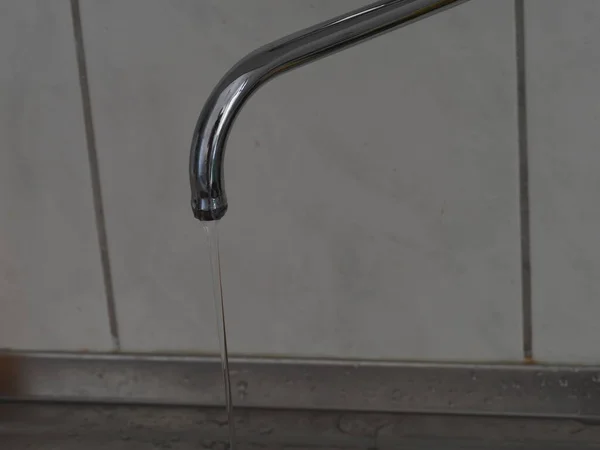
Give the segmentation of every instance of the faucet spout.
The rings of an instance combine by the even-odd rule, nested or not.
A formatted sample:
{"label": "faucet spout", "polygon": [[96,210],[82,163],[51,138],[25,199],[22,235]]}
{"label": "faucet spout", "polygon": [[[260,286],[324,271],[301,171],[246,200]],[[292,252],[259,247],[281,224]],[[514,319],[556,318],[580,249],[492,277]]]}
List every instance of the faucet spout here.
{"label": "faucet spout", "polygon": [[364,7],[295,33],[266,45],[249,54],[230,69],[213,90],[200,113],[194,133],[191,147],[189,168],[192,198],[192,208],[195,217],[202,221],[220,220],[224,215],[228,207],[224,184],[224,152],[231,127],[238,113],[250,96],[263,84],[278,75],[331,54],[420,19],[468,0],[381,0]]}

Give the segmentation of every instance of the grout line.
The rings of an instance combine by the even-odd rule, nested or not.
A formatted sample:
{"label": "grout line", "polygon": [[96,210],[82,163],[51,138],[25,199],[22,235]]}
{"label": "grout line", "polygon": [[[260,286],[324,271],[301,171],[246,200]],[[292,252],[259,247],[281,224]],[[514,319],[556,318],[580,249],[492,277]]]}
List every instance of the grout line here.
{"label": "grout line", "polygon": [[517,77],[517,107],[518,129],[519,167],[519,192],[520,214],[521,267],[522,289],[523,350],[525,360],[532,361],[533,357],[532,305],[531,268],[530,214],[529,178],[528,132],[527,113],[526,66],[525,33],[525,9],[524,0],[515,0],[516,61]]}
{"label": "grout line", "polygon": [[71,0],[71,10],[81,93],[86,139],[90,170],[98,240],[100,251],[110,330],[113,343],[114,350],[120,350],[120,341],[110,262],[108,250],[108,243],[102,197],[96,141],[94,129],[85,53],[79,0]]}

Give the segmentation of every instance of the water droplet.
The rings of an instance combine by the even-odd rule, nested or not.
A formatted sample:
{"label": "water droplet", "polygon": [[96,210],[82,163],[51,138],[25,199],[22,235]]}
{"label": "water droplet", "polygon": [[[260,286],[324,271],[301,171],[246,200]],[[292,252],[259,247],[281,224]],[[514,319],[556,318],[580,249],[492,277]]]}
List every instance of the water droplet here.
{"label": "water droplet", "polygon": [[513,388],[518,390],[521,389],[521,385],[517,382],[513,382],[512,385]]}
{"label": "water droplet", "polygon": [[397,389],[392,392],[392,396],[391,397],[393,401],[398,401],[396,402],[402,401],[405,397],[403,390]]}
{"label": "water droplet", "polygon": [[477,376],[475,372],[473,370],[471,373],[471,380],[473,381],[477,381]]}
{"label": "water droplet", "polygon": [[259,429],[259,434],[262,435],[270,435],[273,431],[273,427],[266,426]]}
{"label": "water droplet", "polygon": [[248,383],[245,381],[239,381],[236,386],[237,386],[237,391],[238,395],[241,400],[244,400],[247,394]]}
{"label": "water droplet", "polygon": [[592,381],[595,383],[599,383],[600,385],[600,374],[597,374],[592,377]]}
{"label": "water droplet", "polygon": [[559,381],[559,385],[562,387],[568,387],[569,385],[569,384],[568,380],[564,378],[560,378]]}

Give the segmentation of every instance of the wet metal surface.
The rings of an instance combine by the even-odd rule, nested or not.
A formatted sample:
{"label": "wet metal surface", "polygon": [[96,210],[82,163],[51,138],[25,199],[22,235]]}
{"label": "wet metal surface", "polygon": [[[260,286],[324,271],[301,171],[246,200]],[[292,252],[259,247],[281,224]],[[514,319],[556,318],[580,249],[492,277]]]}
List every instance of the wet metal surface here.
{"label": "wet metal surface", "polygon": [[[485,415],[514,415],[525,416],[600,419],[600,367],[558,367],[527,365],[426,364],[266,359],[234,359],[231,364],[233,402],[236,407],[388,412],[439,413]],[[24,353],[11,356],[12,378],[20,381],[0,389],[0,400],[39,400],[114,403],[213,406],[224,404],[220,363],[217,357],[197,357]]]}
{"label": "wet metal surface", "polygon": [[[600,425],[571,420],[441,416],[425,415],[247,410],[236,413],[236,422],[239,432],[240,449],[429,449],[545,449],[583,449],[600,448]],[[226,417],[223,410],[177,407],[52,404],[0,404],[0,448],[14,450],[55,450],[103,449],[110,450],[173,449],[182,450],[203,448],[222,449],[227,437]]]}

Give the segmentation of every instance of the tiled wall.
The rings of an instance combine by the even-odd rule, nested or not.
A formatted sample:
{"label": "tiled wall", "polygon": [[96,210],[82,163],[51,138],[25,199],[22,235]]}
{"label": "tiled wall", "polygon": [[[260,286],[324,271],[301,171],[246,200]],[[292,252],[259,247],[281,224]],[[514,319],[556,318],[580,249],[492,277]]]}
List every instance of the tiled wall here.
{"label": "tiled wall", "polygon": [[597,198],[600,193],[600,92],[598,88],[600,70],[600,3],[594,0],[579,0],[573,4],[554,0],[527,0],[527,52],[528,56],[529,142],[531,177],[531,218],[533,270],[534,314],[534,352],[540,359],[579,362],[600,362],[600,325],[600,205]]}
{"label": "tiled wall", "polygon": [[87,349],[109,350],[111,346],[101,265],[98,256],[97,235],[85,137],[69,1],[23,0],[2,0],[0,4],[0,347],[73,350]]}
{"label": "tiled wall", "polygon": [[[247,104],[233,130],[226,159],[230,210],[220,227],[225,299],[231,351],[246,354],[408,360],[521,361],[524,356],[523,326],[533,325],[533,358],[552,362],[598,362],[594,305],[600,284],[593,275],[600,253],[593,239],[600,217],[592,197],[600,176],[594,172],[596,120],[600,114],[594,88],[600,66],[592,48],[600,42],[600,2],[579,0],[575,9],[555,0],[525,0],[525,46],[518,48],[515,1],[474,0],[459,7],[298,70],[267,85]],[[250,50],[283,35],[368,2],[364,0],[79,0],[94,140],[91,155],[85,130],[71,7],[69,0],[6,0],[0,3],[0,243],[0,347],[23,349],[213,353],[217,347],[210,274],[202,227],[190,214],[187,160],[192,130],[203,101],[224,71]],[[529,162],[530,224],[531,264],[532,322],[523,319],[521,229],[520,164]],[[102,270],[97,225],[105,226],[110,273]],[[524,57],[526,104],[518,103],[518,59]],[[103,215],[94,206],[93,175],[97,168]],[[111,341],[108,303],[115,305],[116,342]]]}

